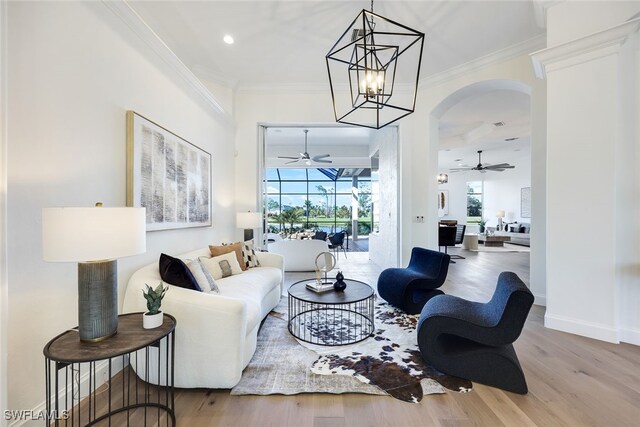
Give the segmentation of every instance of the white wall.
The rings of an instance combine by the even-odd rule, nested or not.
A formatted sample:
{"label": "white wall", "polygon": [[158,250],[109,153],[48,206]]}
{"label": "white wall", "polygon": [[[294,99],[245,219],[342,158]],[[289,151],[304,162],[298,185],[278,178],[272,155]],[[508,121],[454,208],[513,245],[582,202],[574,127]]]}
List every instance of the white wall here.
{"label": "white wall", "polygon": [[[6,224],[7,172],[7,159],[6,152],[7,148],[6,127],[7,102],[6,95],[6,72],[0,71],[0,409],[8,408],[8,392],[7,388],[8,364],[8,292],[6,240],[7,229]],[[3,1],[0,5],[0,70],[6,69],[7,17],[7,3]],[[0,425],[6,425],[8,421],[2,420]]]}
{"label": "white wall", "polygon": [[396,126],[389,126],[373,134],[371,148],[372,155],[377,151],[379,155],[379,166],[378,179],[379,196],[377,208],[379,232],[369,234],[369,259],[382,268],[399,267],[399,226],[398,203],[397,195],[399,190],[398,169],[398,161],[399,157],[397,140],[398,130]]}
{"label": "white wall", "polygon": [[176,254],[232,237],[235,232],[233,202],[233,148],[231,131],[204,102],[121,21],[101,3],[68,2],[46,3],[12,2],[8,5],[9,23],[8,68],[8,102],[8,200],[9,358],[9,409],[33,409],[44,401],[43,346],[55,335],[77,324],[77,267],[70,263],[44,263],[41,249],[41,208],[49,206],[90,206],[97,200],[108,206],[124,206],[126,161],[125,112],[131,108],[213,154],[213,227],[147,233],[147,254],[119,260],[119,293],[121,298],[129,275],[142,265],[157,261],[160,252]]}
{"label": "white wall", "polygon": [[[637,260],[640,255],[640,236],[637,218],[640,213],[640,195],[638,179],[639,155],[638,149],[640,105],[639,40],[640,20],[627,22],[640,11],[640,4],[565,2],[548,9],[550,42],[549,48],[534,57],[546,72],[548,108],[547,207],[548,224],[547,247],[547,274],[548,288],[545,324],[553,328],[613,342],[623,341],[640,344],[640,267]],[[586,236],[574,230],[589,230]],[[596,173],[587,165],[597,165]]]}

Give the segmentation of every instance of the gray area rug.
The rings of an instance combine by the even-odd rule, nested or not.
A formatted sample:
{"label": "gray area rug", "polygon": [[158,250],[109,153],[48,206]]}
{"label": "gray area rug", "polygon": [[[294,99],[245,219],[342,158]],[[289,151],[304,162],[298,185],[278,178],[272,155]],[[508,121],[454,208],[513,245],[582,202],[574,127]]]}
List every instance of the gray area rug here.
{"label": "gray area rug", "polygon": [[328,347],[300,343],[290,335],[287,329],[286,298],[280,304],[266,319],[258,335],[257,349],[250,363],[244,371],[241,380],[231,391],[232,395],[252,394],[257,395],[280,394],[289,395],[301,393],[360,393],[378,395],[389,395],[408,402],[419,402],[424,394],[445,393],[447,389],[462,392],[470,391],[471,382],[440,373],[423,362],[415,343],[415,327],[418,316],[410,316],[384,303],[376,305],[376,330],[372,337],[362,342],[346,346]]}
{"label": "gray area rug", "polygon": [[268,315],[258,334],[257,349],[250,363],[243,372],[241,380],[231,391],[231,395],[264,395],[275,394],[292,395],[302,393],[330,393],[334,394],[351,393],[359,393],[379,395],[388,394],[377,387],[364,383],[353,377],[334,375],[330,376],[311,373],[310,366],[320,357],[316,352],[304,347],[289,333],[287,328],[286,299],[283,299],[278,307]]}

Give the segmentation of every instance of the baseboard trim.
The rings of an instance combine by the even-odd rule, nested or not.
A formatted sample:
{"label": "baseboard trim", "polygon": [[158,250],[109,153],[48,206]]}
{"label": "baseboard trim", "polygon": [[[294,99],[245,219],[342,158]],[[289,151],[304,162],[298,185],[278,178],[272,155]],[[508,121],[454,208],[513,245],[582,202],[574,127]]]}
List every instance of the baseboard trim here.
{"label": "baseboard trim", "polygon": [[620,341],[618,331],[614,329],[604,325],[591,322],[587,322],[567,317],[554,315],[547,312],[545,315],[545,327],[586,337],[613,343],[619,343]]}
{"label": "baseboard trim", "polygon": [[[109,366],[107,361],[102,361],[95,364],[96,389],[104,384],[108,378],[108,374]],[[89,373],[87,369],[79,379],[80,389],[80,400],[84,399],[88,395],[87,391],[89,390]],[[25,411],[34,416],[46,413],[46,400],[43,400],[41,403],[30,411]],[[20,427],[27,424],[32,425],[34,421],[31,419],[24,418],[26,419],[17,419],[10,423],[8,427]],[[121,358],[117,358],[112,361],[112,376],[114,376],[121,371],[123,367]],[[61,389],[58,394],[58,398],[60,402],[64,402],[67,397],[71,392],[71,386]],[[40,423],[43,419],[40,419],[36,422]]]}
{"label": "baseboard trim", "polygon": [[543,295],[534,294],[534,305],[542,306],[546,307],[546,297],[547,296]]}
{"label": "baseboard trim", "polygon": [[623,342],[631,344],[640,346],[640,330],[625,329],[621,329],[620,332],[620,341]]}

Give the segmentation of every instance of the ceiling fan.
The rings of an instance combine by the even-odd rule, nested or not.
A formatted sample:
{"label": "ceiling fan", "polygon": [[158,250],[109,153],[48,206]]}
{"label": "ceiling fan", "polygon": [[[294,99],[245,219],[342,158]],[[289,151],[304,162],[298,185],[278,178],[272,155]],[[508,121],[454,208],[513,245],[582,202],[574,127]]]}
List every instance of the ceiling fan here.
{"label": "ceiling fan", "polygon": [[278,156],[278,158],[285,159],[294,159],[285,163],[288,164],[303,161],[308,165],[311,165],[311,162],[324,163],[332,163],[331,159],[330,161],[325,159],[331,155],[329,154],[324,154],[311,157],[310,156],[307,150],[307,139],[308,129],[304,129],[305,137],[305,145],[304,152],[301,152],[298,157],[284,156]]}
{"label": "ceiling fan", "polygon": [[482,172],[491,171],[496,171],[501,172],[507,169],[512,169],[516,167],[507,163],[504,163],[493,165],[488,164],[484,165],[482,164],[481,157],[482,150],[478,150],[478,163],[475,167],[471,167],[453,168],[449,170],[452,172],[456,172],[473,170]]}

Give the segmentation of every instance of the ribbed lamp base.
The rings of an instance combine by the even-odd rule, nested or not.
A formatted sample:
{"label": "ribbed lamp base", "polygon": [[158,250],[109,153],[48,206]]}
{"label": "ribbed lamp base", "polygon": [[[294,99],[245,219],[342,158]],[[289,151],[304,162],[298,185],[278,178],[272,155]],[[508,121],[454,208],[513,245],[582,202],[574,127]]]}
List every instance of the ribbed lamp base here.
{"label": "ribbed lamp base", "polygon": [[117,272],[117,260],[83,263],[78,263],[78,309],[79,317],[78,321],[80,340],[84,342],[99,342],[116,334],[118,325]]}

